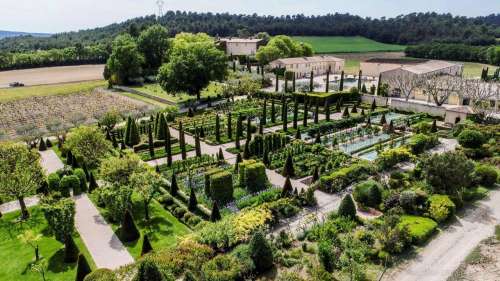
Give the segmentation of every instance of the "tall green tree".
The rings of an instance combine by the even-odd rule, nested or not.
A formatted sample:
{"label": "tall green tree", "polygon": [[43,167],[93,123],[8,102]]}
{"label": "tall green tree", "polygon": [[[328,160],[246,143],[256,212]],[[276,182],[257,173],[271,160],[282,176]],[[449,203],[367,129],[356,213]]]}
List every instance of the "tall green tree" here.
{"label": "tall green tree", "polygon": [[221,140],[220,133],[220,118],[218,114],[216,114],[215,125],[215,134],[216,140],[219,144]]}
{"label": "tall green tree", "polygon": [[122,34],[115,38],[112,44],[112,51],[107,63],[107,68],[111,74],[110,79],[114,84],[128,84],[132,82],[132,79],[142,75],[142,66],[144,62],[144,58],[141,54],[135,41],[129,34]]}
{"label": "tall green tree", "polygon": [[143,198],[143,205],[145,218],[146,222],[150,220],[150,216],[149,207],[151,203],[156,197],[160,195],[160,189],[162,185],[162,180],[161,176],[153,171],[153,169],[148,169],[144,172],[139,173],[135,173],[130,177],[131,187]]}
{"label": "tall green tree", "polygon": [[229,113],[227,115],[227,136],[230,141],[232,138],[232,115],[233,114]]}
{"label": "tall green tree", "polygon": [[238,149],[240,149],[240,139],[242,135],[242,129],[243,131],[242,124],[242,118],[241,114],[239,114],[237,119],[236,136],[235,143],[235,147]]}
{"label": "tall green tree", "polygon": [[[107,141],[104,134],[99,128],[92,126],[83,126],[71,129],[67,136],[64,147],[72,152],[73,156],[78,160],[79,164],[85,165],[90,168],[96,168],[109,152],[112,146],[111,142]],[[135,126],[132,123],[132,128]]]}
{"label": "tall green tree", "polygon": [[180,122],[179,125],[179,143],[181,150],[181,156],[184,161],[187,157],[186,150],[185,135],[182,122]]}
{"label": "tall green tree", "polygon": [[151,124],[149,124],[148,129],[148,145],[150,157],[153,158],[155,153],[154,149],[155,149],[154,145],[153,132],[153,128]]}
{"label": "tall green tree", "polygon": [[344,87],[344,71],[342,70],[340,79],[339,90],[342,91],[343,91]]}
{"label": "tall green tree", "polygon": [[169,168],[172,164],[172,153],[171,140],[170,129],[167,127],[165,131],[165,151],[167,158],[167,165]]}
{"label": "tall green tree", "polygon": [[296,97],[294,100],[293,117],[293,128],[296,129],[297,129],[298,125],[297,122],[298,124],[298,102]]}
{"label": "tall green tree", "polygon": [[166,61],[167,55],[167,51],[169,47],[168,30],[164,27],[158,24],[155,24],[142,31],[140,35],[137,40],[138,49],[144,57],[144,68],[148,70],[153,74],[155,74],[162,63]]}

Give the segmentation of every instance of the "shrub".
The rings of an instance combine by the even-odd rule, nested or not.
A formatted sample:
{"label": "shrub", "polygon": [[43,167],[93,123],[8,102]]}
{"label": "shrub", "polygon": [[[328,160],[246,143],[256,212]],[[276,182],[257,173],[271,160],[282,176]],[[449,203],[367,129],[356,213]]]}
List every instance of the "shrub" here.
{"label": "shrub", "polygon": [[398,226],[400,230],[407,226],[407,230],[408,229],[412,243],[417,244],[422,244],[433,234],[437,227],[437,223],[433,220],[429,218],[422,217],[409,215],[403,215],[400,220]]}
{"label": "shrub", "polygon": [[265,166],[262,162],[258,162],[253,164],[245,166],[245,179],[246,177],[245,185],[247,189],[251,192],[255,192],[263,190],[266,188],[267,180],[267,176],[265,170]]}
{"label": "shrub", "polygon": [[212,175],[220,172],[224,170],[220,169],[221,168],[214,168],[205,172],[204,176],[205,178],[205,186],[204,184],[205,190],[205,194],[209,196],[210,196],[210,176]]}
{"label": "shrub", "polygon": [[381,188],[382,188],[379,183],[373,180],[369,180],[356,185],[353,194],[355,200],[363,205],[371,207],[377,208],[380,203],[382,199]]}
{"label": "shrub", "polygon": [[91,272],[90,266],[89,266],[88,262],[83,254],[80,254],[78,257],[77,270],[76,279],[74,280],[79,281],[83,281],[86,276]]}
{"label": "shrub", "polygon": [[326,271],[331,272],[332,272],[335,266],[335,262],[336,258],[334,255],[333,250],[333,245],[331,241],[327,239],[323,240],[318,243],[318,256],[321,264]]}
{"label": "shrub", "polygon": [[339,216],[348,218],[353,219],[356,217],[356,208],[351,196],[351,195],[348,194],[343,198],[341,202],[338,210],[338,214]]}
{"label": "shrub", "polygon": [[408,145],[410,148],[412,153],[415,154],[419,154],[435,146],[439,143],[438,137],[434,135],[416,134],[410,138]]}
{"label": "shrub", "polygon": [[330,192],[338,191],[342,190],[348,186],[353,182],[358,180],[365,179],[376,170],[374,168],[370,163],[366,162],[360,162],[344,168],[339,169],[328,175],[321,176],[320,181],[320,188]]}
{"label": "shrub", "polygon": [[140,234],[136,226],[132,216],[130,212],[128,211],[127,210],[121,224],[121,228],[120,237],[122,241],[127,242],[131,242],[136,240],[140,238]]}
{"label": "shrub", "polygon": [[73,189],[73,191],[77,191],[80,187],[80,181],[77,175],[67,175],[62,178],[60,182],[60,190],[62,195],[66,197],[70,197],[70,189]]}
{"label": "shrub", "polygon": [[251,258],[252,258],[255,265],[256,270],[261,273],[264,272],[273,266],[273,252],[271,247],[269,243],[266,239],[264,234],[260,231],[257,231],[252,237],[249,245]]}
{"label": "shrub", "polygon": [[487,187],[492,187],[497,182],[498,174],[495,168],[495,167],[488,165],[479,165],[475,167],[474,175],[477,183]]}
{"label": "shrub", "polygon": [[415,192],[411,190],[405,190],[400,194],[399,199],[399,203],[403,209],[407,212],[412,212],[416,209],[416,204],[417,196]]}
{"label": "shrub", "polygon": [[49,191],[53,192],[54,191],[60,191],[60,178],[59,174],[55,173],[51,173],[53,174],[49,174],[47,179]]}
{"label": "shrub", "polygon": [[234,191],[233,187],[232,174],[226,170],[221,172],[217,173],[210,176],[210,195],[212,199],[222,204],[225,204],[233,200],[233,191]]}
{"label": "shrub", "polygon": [[86,192],[87,190],[87,184],[86,175],[83,169],[79,168],[77,169],[75,169],[73,173],[79,178],[79,184],[80,182],[79,189],[76,191],[82,192]]}
{"label": "shrub", "polygon": [[166,280],[155,263],[147,259],[140,262],[138,269],[137,274],[134,278],[133,281],[164,281]]}
{"label": "shrub", "polygon": [[466,148],[477,148],[481,147],[484,143],[485,139],[484,135],[480,132],[475,130],[469,129],[465,129],[458,135],[457,139],[460,145],[461,145]]}
{"label": "shrub", "polygon": [[438,222],[442,222],[446,220],[455,213],[455,205],[451,199],[446,195],[432,195],[428,200],[428,215],[433,219]]}
{"label": "shrub", "polygon": [[116,276],[114,272],[108,269],[102,268],[103,269],[98,269],[92,272],[84,278],[84,281],[115,281],[117,280]]}
{"label": "shrub", "polygon": [[431,132],[432,127],[431,123],[424,121],[419,122],[419,123],[412,125],[412,131],[416,133],[417,134],[427,134]]}
{"label": "shrub", "polygon": [[380,169],[385,170],[393,167],[397,164],[401,162],[407,161],[410,159],[411,155],[407,148],[400,147],[399,148],[389,149],[379,153],[376,162]]}
{"label": "shrub", "polygon": [[241,277],[241,270],[242,270],[240,262],[232,255],[219,255],[207,262],[202,266],[202,273],[205,281],[228,281],[239,280]]}

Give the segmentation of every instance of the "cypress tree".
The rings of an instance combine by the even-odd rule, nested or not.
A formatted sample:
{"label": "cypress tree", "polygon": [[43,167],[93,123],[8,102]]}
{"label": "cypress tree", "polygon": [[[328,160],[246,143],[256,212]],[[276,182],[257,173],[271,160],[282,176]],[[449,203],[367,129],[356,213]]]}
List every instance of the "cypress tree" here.
{"label": "cypress tree", "polygon": [[363,107],[360,114],[362,115],[360,116],[365,116],[365,112]]}
{"label": "cypress tree", "polygon": [[379,96],[380,96],[381,84],[381,82],[382,78],[380,73],[379,76],[377,86],[377,90],[376,95]]}
{"label": "cypress tree", "polygon": [[224,155],[222,149],[223,148],[219,148],[218,156],[218,160],[222,162],[223,160],[224,162]]}
{"label": "cypress tree", "polygon": [[260,118],[259,121],[259,134],[262,135],[264,134],[264,129],[263,118]]}
{"label": "cypress tree", "polygon": [[153,129],[151,125],[152,124],[149,124],[148,129],[148,144],[150,157],[153,158],[155,154],[154,148],[153,133]]}
{"label": "cypress tree", "polygon": [[292,90],[295,94],[296,90],[296,76],[294,72],[292,83]]}
{"label": "cypress tree", "polygon": [[282,189],[281,197],[288,197],[292,195],[293,193],[293,188],[290,179],[290,177],[286,177],[286,179],[284,185]]}
{"label": "cypress tree", "polygon": [[[431,131],[432,133],[436,133],[437,131],[437,124],[435,119],[434,119],[432,124]],[[392,124],[392,119],[391,122]]]}
{"label": "cypress tree", "polygon": [[361,91],[362,75],[362,71],[360,68],[358,78],[358,90]]}
{"label": "cypress tree", "polygon": [[313,183],[319,180],[319,171],[318,166],[315,166],[313,173],[312,180]]}
{"label": "cypress tree", "polygon": [[251,120],[250,116],[247,116],[247,120],[246,135],[246,143],[249,143],[250,142],[252,137],[251,126]]}
{"label": "cypress tree", "polygon": [[233,60],[233,72],[236,72],[236,62],[237,61]]}
{"label": "cypress tree", "polygon": [[276,122],[275,115],[276,111],[275,113],[275,100],[273,99],[271,99],[271,123],[275,124],[274,123]]}
{"label": "cypress tree", "polygon": [[45,142],[43,138],[40,138],[39,149],[39,151],[46,151],[47,149],[47,147]]}
{"label": "cypress tree", "polygon": [[278,73],[276,70],[275,79],[275,92],[278,92],[279,90],[279,80]]}
{"label": "cypress tree", "polygon": [[297,122],[298,124],[298,102],[296,97],[294,100],[293,118],[293,128],[296,129],[297,129],[298,125]]}
{"label": "cypress tree", "polygon": [[238,115],[236,131],[235,147],[238,149],[240,149],[240,140],[242,133],[242,119],[241,115],[242,114]]}
{"label": "cypress tree", "polygon": [[168,127],[167,123],[163,114],[160,114],[159,117],[157,133],[156,138],[159,140],[165,140],[166,136],[166,131],[168,128]]}
{"label": "cypress tree", "polygon": [[72,165],[73,157],[71,150],[68,150],[66,156],[66,164],[68,165]]}
{"label": "cypress tree", "polygon": [[385,113],[383,113],[381,118],[380,123],[381,125],[385,125],[387,123]]}
{"label": "cypress tree", "polygon": [[301,135],[300,128],[297,128],[295,136],[295,139],[300,140],[301,139]]}
{"label": "cypress tree", "polygon": [[181,150],[181,154],[182,160],[185,160],[187,156],[186,153],[186,149],[185,136],[182,123],[181,121],[179,124],[179,143]]}
{"label": "cypress tree", "polygon": [[315,143],[317,144],[321,144],[321,139],[319,131],[318,131],[315,137]]}
{"label": "cypress tree", "polygon": [[344,87],[344,71],[342,71],[341,74],[341,76],[339,88],[340,91],[343,91]]}
{"label": "cypress tree", "polygon": [[170,188],[170,193],[172,196],[176,196],[179,188],[177,183],[176,176],[175,172],[173,173],[172,174]]}
{"label": "cypress tree", "polygon": [[215,222],[221,219],[221,215],[219,209],[217,201],[215,201],[214,200],[213,205],[211,212],[210,219],[211,222]]}
{"label": "cypress tree", "polygon": [[89,265],[88,262],[83,254],[79,254],[78,259],[77,267],[77,271],[75,281],[83,281],[86,276],[91,273],[91,270]]}
{"label": "cypress tree", "polygon": [[377,107],[376,102],[375,98],[374,98],[371,105],[371,110],[373,113],[376,109],[376,105]]}
{"label": "cypress tree", "polygon": [[153,249],[148,236],[147,234],[144,234],[143,243],[142,242],[141,256],[143,256],[153,251]]}
{"label": "cypress tree", "polygon": [[324,110],[326,118],[327,123],[329,120],[330,122],[330,111],[329,98],[325,98]]}
{"label": "cypress tree", "polygon": [[218,114],[216,114],[215,123],[215,134],[216,140],[219,144],[220,142],[220,118]]}
{"label": "cypress tree", "polygon": [[145,259],[140,263],[137,274],[134,278],[133,281],[164,281],[165,279],[155,263],[149,260]]}
{"label": "cypress tree", "polygon": [[233,114],[229,113],[227,115],[227,135],[229,140],[233,139],[232,138],[232,115]]}
{"label": "cypress tree", "polygon": [[197,204],[198,204],[197,200],[196,195],[193,188],[190,189],[190,194],[188,208],[191,211],[195,211],[197,208]]}
{"label": "cypress tree", "polygon": [[336,112],[340,112],[341,111],[342,103],[343,105],[342,98],[338,98],[340,99],[337,99],[336,106]]}
{"label": "cypress tree", "polygon": [[366,123],[366,124],[368,128],[371,124],[371,118],[369,115]]}
{"label": "cypress tree", "polygon": [[288,128],[287,126],[288,124],[288,117],[287,110],[288,112],[287,105],[288,107],[286,99],[284,99],[283,106],[283,117],[282,115],[283,123],[283,131],[286,132],[287,132]]}
{"label": "cypress tree", "polygon": [[263,162],[266,167],[268,167],[270,163],[269,154],[268,150],[266,149],[264,149],[263,158]]}
{"label": "cypress tree", "polygon": [[352,113],[357,113],[357,106],[358,105],[354,104],[352,109],[351,112]]}
{"label": "cypress tree", "polygon": [[195,137],[195,146],[196,156],[199,157],[201,156],[201,149],[200,140],[198,134],[196,134]]}
{"label": "cypress tree", "polygon": [[121,225],[121,233],[120,237],[123,242],[131,242],[136,240],[140,238],[140,234],[136,226],[132,216],[129,210],[127,210],[123,218]]}
{"label": "cypress tree", "polygon": [[365,84],[363,83],[361,90],[362,93],[367,93],[368,92]]}
{"label": "cypress tree", "polygon": [[72,263],[77,262],[79,253],[78,247],[76,245],[70,233],[66,238],[65,240],[64,261],[66,263]]}
{"label": "cypress tree", "polygon": [[304,108],[303,125],[305,127],[307,127],[308,111],[308,101],[305,95],[304,100]]}
{"label": "cypress tree", "polygon": [[250,255],[255,265],[257,273],[262,273],[270,269],[273,265],[273,252],[271,247],[269,243],[266,239],[264,234],[260,231],[256,231],[253,235],[250,241],[249,245],[250,251]]}
{"label": "cypress tree", "polygon": [[294,167],[293,163],[293,159],[291,154],[288,154],[287,158],[285,162],[282,174],[285,177],[294,177],[295,175]]}
{"label": "cypress tree", "polygon": [[90,172],[89,181],[89,186],[88,191],[91,192],[97,188],[98,188],[98,185],[94,176],[93,172]]}
{"label": "cypress tree", "polygon": [[393,120],[391,120],[389,124],[389,128],[388,129],[390,133],[394,133],[394,127]]}
{"label": "cypress tree", "polygon": [[46,147],[49,148],[53,147],[53,145],[49,138],[47,138],[45,142],[46,143]]}
{"label": "cypress tree", "polygon": [[131,128],[130,135],[129,140],[130,138],[130,146],[133,146],[139,144],[140,140],[140,135],[138,129],[137,124],[134,119],[131,124]]}
{"label": "cypress tree", "polygon": [[267,121],[267,98],[265,98],[264,101],[262,116],[262,121],[263,125],[266,125]]}
{"label": "cypress tree", "polygon": [[167,158],[167,165],[169,168],[172,164],[172,158],[171,141],[171,137],[169,128],[167,126],[165,137],[165,144],[164,142],[165,147],[165,151]]}
{"label": "cypress tree", "polygon": [[352,219],[356,218],[356,208],[353,200],[350,194],[347,194],[342,200],[339,207],[338,211],[338,215],[342,217],[346,217]]}
{"label": "cypress tree", "polygon": [[249,143],[250,142],[246,142],[244,146],[243,158],[245,159],[249,159],[250,158]]}
{"label": "cypress tree", "polygon": [[325,92],[328,93],[329,93],[329,88],[330,78],[331,66],[329,66],[326,78],[326,83]]}
{"label": "cypress tree", "polygon": [[310,92],[314,92],[314,73],[315,72],[311,71],[310,76]]}
{"label": "cypress tree", "polygon": [[346,106],[343,112],[342,117],[344,118],[348,118],[350,116],[349,111],[347,106]]}
{"label": "cypress tree", "polygon": [[125,144],[130,145],[130,133],[131,129],[132,119],[130,116],[128,116],[126,126],[124,140]]}
{"label": "cypress tree", "polygon": [[286,108],[285,105],[286,99],[283,97],[282,96],[281,103],[282,101],[281,112],[281,121],[283,121],[284,123],[285,117],[285,112]]}
{"label": "cypress tree", "polygon": [[319,123],[319,105],[318,101],[316,101],[315,108],[315,110],[314,123],[317,124]]}
{"label": "cypress tree", "polygon": [[287,72],[285,72],[284,75],[284,83],[285,81],[284,85],[284,89],[283,92],[287,93],[288,91],[288,81]]}

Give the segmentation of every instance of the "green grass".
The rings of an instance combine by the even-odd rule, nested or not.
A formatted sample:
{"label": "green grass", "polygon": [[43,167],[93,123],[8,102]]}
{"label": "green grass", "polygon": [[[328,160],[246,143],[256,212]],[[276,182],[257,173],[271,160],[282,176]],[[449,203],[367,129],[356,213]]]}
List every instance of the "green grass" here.
{"label": "green grass", "polygon": [[148,98],[136,94],[125,92],[119,92],[119,94],[130,98],[133,99],[141,101],[155,106],[160,108],[164,108],[171,105],[164,103]]}
{"label": "green grass", "polygon": [[400,228],[407,226],[411,237],[414,243],[421,244],[425,242],[434,232],[437,228],[438,224],[432,219],[418,216],[408,215],[402,215],[399,225]]}
{"label": "green grass", "polygon": [[489,69],[489,74],[492,75],[496,69],[497,68],[496,66],[478,63],[470,62],[460,62],[464,64],[463,75],[466,77],[479,77],[481,76],[481,72],[484,67],[488,67]]}
{"label": "green grass", "polygon": [[[131,88],[149,95],[164,99],[174,103],[183,103],[191,100],[195,100],[197,96],[189,95],[186,93],[177,93],[174,95],[163,90],[159,84],[155,83],[156,84],[146,84],[142,86],[131,87]],[[214,83],[210,83],[208,87],[201,92],[201,99],[209,96],[213,97],[217,97],[217,92],[220,92],[220,86]]]}
{"label": "green grass", "polygon": [[10,88],[0,89],[0,102],[4,102],[22,99],[36,96],[40,97],[44,96],[63,95],[68,95],[81,92],[87,92],[97,87],[101,87],[106,85],[106,82],[103,80],[98,80],[96,81],[92,81],[72,83],[49,85],[34,86],[26,87]]}
{"label": "green grass", "polygon": [[[42,260],[46,262],[46,280],[59,281],[74,280],[76,273],[76,263],[66,264],[63,262],[64,254],[63,245],[52,236],[48,234],[48,226],[40,207],[34,207],[30,209],[31,218],[23,223],[14,223],[15,219],[19,217],[20,213],[19,211],[6,214],[0,219],[0,260],[2,260],[2,266],[0,266],[0,280],[12,280],[35,281],[42,280],[40,274],[30,270],[30,265],[34,258],[34,251],[30,246],[22,244],[17,238],[17,235],[28,229],[32,230],[37,234],[43,234],[42,238],[38,243]],[[75,230],[75,241],[78,247],[88,260],[92,269],[95,269],[95,264],[79,236]]]}
{"label": "green grass", "polygon": [[[169,211],[165,210],[158,201],[154,201],[149,205],[150,216],[151,218],[149,223],[145,222],[144,217],[144,210],[141,197],[137,194],[133,192],[132,199],[134,220],[141,233],[141,238],[135,242],[124,243],[129,252],[135,259],[139,258],[142,247],[143,238],[143,234],[148,233],[150,241],[154,249],[168,248],[176,245],[179,238],[191,232],[189,228],[172,215]],[[120,238],[120,224],[110,222],[111,227],[117,234]],[[99,207],[100,213],[106,215],[107,211]],[[96,206],[95,197],[91,196]]]}
{"label": "green grass", "polygon": [[346,74],[358,75],[359,74],[360,64],[360,60],[358,59],[349,58],[345,60],[344,70]]}
{"label": "green grass", "polygon": [[347,37],[341,36],[323,36],[319,37],[311,36],[298,36],[293,38],[296,40],[311,44],[316,53],[350,53],[373,52],[402,51],[404,52],[405,46],[399,45],[381,43],[364,37],[358,36]]}

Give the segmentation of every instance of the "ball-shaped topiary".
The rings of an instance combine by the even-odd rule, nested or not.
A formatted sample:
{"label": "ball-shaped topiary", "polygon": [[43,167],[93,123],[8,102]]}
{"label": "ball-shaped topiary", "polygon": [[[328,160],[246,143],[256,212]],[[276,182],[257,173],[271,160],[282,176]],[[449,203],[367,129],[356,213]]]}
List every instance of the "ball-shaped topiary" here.
{"label": "ball-shaped topiary", "polygon": [[475,169],[474,173],[475,177],[477,183],[487,187],[493,187],[497,181],[498,177],[498,174],[496,170],[493,166],[487,165],[478,165]]}
{"label": "ball-shaped topiary", "polygon": [[80,181],[78,176],[76,175],[66,175],[61,179],[60,184],[60,190],[62,195],[66,197],[70,197],[70,190],[76,191],[79,190],[80,186]]}
{"label": "ball-shaped topiary", "polygon": [[348,218],[353,219],[356,217],[356,208],[353,200],[350,194],[347,194],[342,200],[337,213],[338,215],[339,216]]}
{"label": "ball-shaped topiary", "polygon": [[466,148],[478,148],[482,146],[485,142],[485,138],[483,134],[480,132],[476,130],[469,129],[465,129],[459,134],[457,138],[460,145]]}
{"label": "ball-shaped topiary", "polygon": [[273,266],[273,252],[271,247],[266,239],[264,234],[260,231],[256,231],[252,237],[249,245],[250,247],[251,257],[254,262],[257,272],[261,273],[269,269]]}

